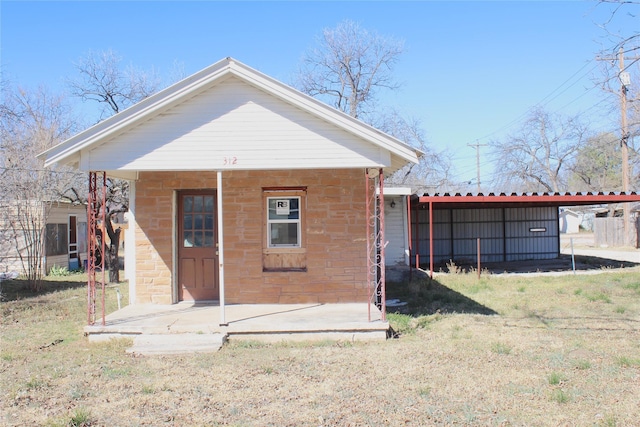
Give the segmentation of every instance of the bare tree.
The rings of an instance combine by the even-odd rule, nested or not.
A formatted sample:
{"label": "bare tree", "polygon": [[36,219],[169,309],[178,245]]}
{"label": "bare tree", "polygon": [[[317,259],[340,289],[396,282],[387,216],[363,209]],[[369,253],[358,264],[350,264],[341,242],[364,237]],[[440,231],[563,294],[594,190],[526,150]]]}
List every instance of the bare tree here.
{"label": "bare tree", "polygon": [[78,180],[79,175],[65,168],[44,168],[43,162],[36,158],[37,154],[67,138],[73,130],[73,122],[63,98],[51,94],[43,88],[33,91],[16,88],[4,88],[0,119],[1,148],[0,153],[0,199],[3,203],[0,221],[3,225],[4,236],[13,239],[10,245],[5,240],[3,248],[16,252],[23,271],[31,288],[35,290],[40,288],[44,272],[43,258],[45,254],[45,227],[51,206],[58,202],[67,189],[79,185]]}
{"label": "bare tree", "polygon": [[[640,1],[632,0],[599,0],[598,7],[609,7],[609,15],[605,21],[598,24],[605,34],[603,43],[598,58],[602,67],[602,76],[597,79],[597,83],[604,91],[615,95],[615,101],[610,107],[612,112],[619,112],[620,106],[621,87],[624,73],[630,80],[625,84],[626,90],[629,139],[637,138],[640,134],[640,31],[637,25],[634,25],[640,15]],[[622,56],[623,62],[619,62]]]}
{"label": "bare tree", "polygon": [[585,145],[577,152],[574,160],[570,166],[571,172],[569,183],[571,190],[578,191],[620,191],[622,187],[621,150],[618,137],[610,133],[605,133],[588,139]]}
{"label": "bare tree", "polygon": [[400,86],[393,80],[393,68],[403,51],[403,42],[390,37],[385,37],[373,32],[368,31],[352,21],[347,20],[340,23],[334,28],[324,29],[315,47],[306,52],[297,75],[296,87],[308,94],[323,100],[338,109],[354,117],[361,119],[375,107],[376,94],[379,89],[395,89]]}
{"label": "bare tree", "polygon": [[122,58],[115,52],[111,50],[104,51],[91,51],[75,64],[80,77],[69,81],[71,94],[85,100],[95,101],[104,105],[101,118],[107,117],[119,112],[156,92],[160,86],[160,81],[154,69],[147,72],[132,65],[126,67],[122,66]]}
{"label": "bare tree", "polygon": [[[112,50],[96,52],[93,51],[76,63],[76,68],[79,74],[77,79],[68,81],[72,94],[84,100],[97,102],[104,106],[101,119],[117,113],[151,95],[157,91],[161,84],[156,72],[152,70],[147,72],[131,65],[126,67],[122,65],[122,58]],[[129,186],[127,181],[109,178],[107,182],[107,194],[106,207],[107,220],[104,225],[109,239],[108,251],[106,259],[109,267],[109,281],[119,283],[119,255],[120,229],[114,229],[112,221],[115,216],[128,210]]]}
{"label": "bare tree", "polygon": [[446,151],[436,152],[428,145],[423,129],[419,120],[415,118],[406,119],[395,110],[382,112],[378,120],[374,121],[373,126],[403,141],[413,147],[423,152],[418,164],[407,165],[389,178],[388,182],[395,185],[409,186],[415,191],[421,193],[443,191],[452,186],[451,177],[452,164],[450,157]]}
{"label": "bare tree", "polygon": [[424,152],[419,165],[409,166],[389,178],[391,183],[401,185],[410,185],[418,191],[428,188],[435,189],[442,188],[449,183],[451,163],[445,152],[435,153],[428,145],[419,121],[415,119],[406,119],[396,111],[378,107],[377,96],[380,90],[395,90],[400,86],[394,79],[393,70],[404,49],[404,42],[395,38],[383,36],[365,29],[353,21],[347,20],[340,23],[334,28],[325,28],[315,46],[306,52],[298,71],[295,85],[302,91],[320,99],[355,118],[362,120]]}
{"label": "bare tree", "polygon": [[[631,25],[625,25],[622,21],[626,20],[633,22],[640,14],[640,1],[636,0],[600,0],[598,5],[601,7],[609,7],[609,13],[606,21],[597,24],[607,33],[608,45],[602,50],[616,54],[620,48],[623,48],[625,54],[637,51],[640,44],[640,31],[637,26]],[[621,23],[625,30],[621,30]]]}
{"label": "bare tree", "polygon": [[576,154],[584,144],[588,137],[587,129],[577,118],[566,118],[548,113],[543,110],[539,109],[532,112],[521,128],[515,133],[500,141],[494,141],[490,143],[495,158],[500,167],[496,174],[495,179],[500,187],[512,191],[538,191],[555,192],[568,191],[567,182],[567,169]]}

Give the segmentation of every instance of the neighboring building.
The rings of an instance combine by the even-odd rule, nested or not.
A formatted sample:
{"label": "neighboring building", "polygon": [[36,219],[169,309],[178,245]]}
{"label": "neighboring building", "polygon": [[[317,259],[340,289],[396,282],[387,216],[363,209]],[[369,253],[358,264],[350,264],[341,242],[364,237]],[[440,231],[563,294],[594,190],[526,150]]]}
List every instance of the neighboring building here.
{"label": "neighboring building", "polygon": [[[44,203],[37,203],[42,206],[41,217],[46,218],[45,233],[45,245],[43,257],[43,266],[47,274],[53,266],[69,268],[71,270],[83,267],[83,261],[87,260],[87,210],[85,205],[74,205],[62,202],[52,204]],[[10,237],[10,227],[7,222],[2,225],[3,236],[9,237],[2,242],[2,256],[0,260],[0,272],[14,271],[20,274],[24,273],[20,256],[20,252],[26,257],[25,243],[23,238],[19,235],[17,239]],[[5,217],[7,221],[14,210],[9,204]],[[16,240],[19,247],[16,247]],[[49,208],[49,212],[44,211]]]}
{"label": "neighboring building", "polygon": [[367,203],[374,199],[380,171],[386,176],[418,159],[418,152],[398,140],[228,57],[43,153],[47,166],[55,163],[73,165],[82,171],[105,171],[108,175],[131,180],[125,260],[132,302],[169,304],[184,301],[218,301],[222,307],[226,303],[309,303],[366,302],[371,284],[370,252],[371,215],[378,212]]}
{"label": "neighboring building", "polygon": [[562,209],[561,207],[559,217],[559,227],[560,233],[568,234],[572,234],[579,233],[581,224],[583,220],[583,216],[581,213],[568,209]]}

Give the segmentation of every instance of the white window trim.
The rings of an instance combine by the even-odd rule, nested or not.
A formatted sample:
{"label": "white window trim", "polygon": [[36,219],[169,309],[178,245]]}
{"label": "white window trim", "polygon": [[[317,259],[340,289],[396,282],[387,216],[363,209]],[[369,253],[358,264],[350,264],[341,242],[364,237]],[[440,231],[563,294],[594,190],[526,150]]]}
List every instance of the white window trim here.
{"label": "white window trim", "polygon": [[[300,196],[286,196],[267,196],[266,199],[267,223],[267,248],[272,249],[277,249],[302,248],[302,205],[301,207],[302,199]],[[298,219],[269,219],[269,201],[273,199],[298,199]],[[288,224],[293,223],[297,223],[297,237],[298,241],[296,245],[272,244],[271,241],[271,224],[275,223]]]}

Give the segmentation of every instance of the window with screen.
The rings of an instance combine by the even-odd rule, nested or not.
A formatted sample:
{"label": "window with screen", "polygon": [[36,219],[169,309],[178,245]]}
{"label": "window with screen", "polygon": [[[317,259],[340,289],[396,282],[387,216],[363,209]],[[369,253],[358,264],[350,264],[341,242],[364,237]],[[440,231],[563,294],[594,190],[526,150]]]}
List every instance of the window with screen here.
{"label": "window with screen", "polygon": [[263,189],[264,225],[263,271],[306,271],[306,246],[305,225],[306,193],[306,187]]}

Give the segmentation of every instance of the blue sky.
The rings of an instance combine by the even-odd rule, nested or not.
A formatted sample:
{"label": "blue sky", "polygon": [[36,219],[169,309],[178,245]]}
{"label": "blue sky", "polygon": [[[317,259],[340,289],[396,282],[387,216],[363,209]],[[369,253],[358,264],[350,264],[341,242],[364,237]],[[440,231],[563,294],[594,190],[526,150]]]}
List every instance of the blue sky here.
{"label": "blue sky", "polygon": [[[16,2],[3,0],[0,4],[2,69],[6,79],[26,87],[46,86],[54,91],[65,91],[65,79],[76,76],[73,63],[91,50],[114,49],[129,63],[145,69],[153,67],[166,77],[179,62],[187,76],[229,55],[283,82],[290,83],[302,55],[324,28],[334,27],[344,19],[354,20],[366,29],[405,40],[406,50],[396,68],[396,77],[403,84],[400,90],[383,95],[381,102],[421,121],[429,142],[435,150],[451,149],[457,170],[454,178],[462,182],[476,178],[475,149],[467,144],[485,143],[515,129],[530,109],[541,103],[547,110],[569,115],[581,114],[603,130],[615,130],[618,118],[608,108],[616,99],[595,88],[592,80],[601,76],[595,56],[610,43],[600,25],[608,19],[611,6],[579,1],[528,2],[486,1],[460,2],[413,1],[341,2],[213,2],[128,1],[96,2]],[[633,19],[619,14],[609,29],[630,33]],[[481,170],[485,176],[495,167],[488,154],[482,151]],[[78,104],[78,111],[88,113],[91,108]]]}

